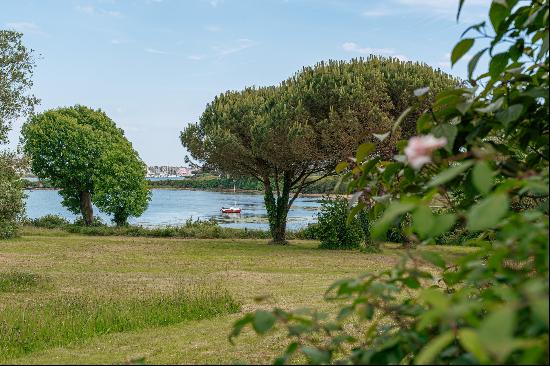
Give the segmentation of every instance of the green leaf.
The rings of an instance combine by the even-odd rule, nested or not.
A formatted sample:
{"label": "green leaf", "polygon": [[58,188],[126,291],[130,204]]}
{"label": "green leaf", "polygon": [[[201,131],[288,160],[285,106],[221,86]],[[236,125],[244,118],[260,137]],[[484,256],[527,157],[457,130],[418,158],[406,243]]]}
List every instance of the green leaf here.
{"label": "green leaf", "polygon": [[509,203],[507,195],[503,193],[497,193],[489,196],[471,207],[471,208],[467,214],[468,223],[466,228],[471,231],[476,231],[494,228],[506,214],[509,208]]}
{"label": "green leaf", "polygon": [[296,351],[298,348],[299,344],[296,342],[292,342],[286,349],[284,354],[279,357],[275,359],[274,364],[277,365],[284,365],[289,363],[288,361]]}
{"label": "green leaf", "polygon": [[377,239],[381,239],[388,229],[390,224],[399,216],[414,209],[417,206],[413,203],[393,202],[385,211],[381,218],[376,221],[373,226],[372,236]]}
{"label": "green leaf", "polygon": [[497,310],[489,313],[488,315],[479,327],[479,339],[484,347],[492,354],[497,357],[500,361],[504,361],[510,353],[516,348],[517,344],[513,339],[513,335],[516,325],[516,313],[511,304],[504,306]]}
{"label": "green leaf", "polygon": [[531,306],[534,313],[543,323],[546,327],[548,330],[549,324],[549,307],[550,307],[548,298],[540,298],[532,302]]}
{"label": "green leaf", "polygon": [[498,33],[498,28],[500,24],[506,17],[508,13],[508,11],[507,7],[503,6],[503,5],[496,2],[492,2],[489,13],[489,17],[494,30]]}
{"label": "green leaf", "polygon": [[471,80],[472,80],[472,76],[479,61],[479,60],[486,51],[488,49],[486,48],[476,53],[469,62],[468,65],[468,79]]}
{"label": "green leaf", "polygon": [[508,62],[509,56],[508,52],[504,52],[496,55],[491,59],[489,67],[489,73],[492,78],[498,78],[503,71],[504,71],[506,67]]}
{"label": "green leaf", "polygon": [[537,56],[537,60],[543,59],[542,58],[547,51],[548,53],[549,45],[549,35],[548,31],[545,31],[544,34],[543,42],[538,55]]}
{"label": "green leaf", "polygon": [[234,344],[233,339],[233,338],[237,337],[241,332],[242,330],[247,324],[252,323],[253,319],[253,314],[247,314],[242,318],[238,320],[233,324],[233,328],[230,334],[229,339],[230,343]]}
{"label": "green leaf", "polygon": [[402,280],[404,284],[408,287],[412,289],[418,289],[420,286],[420,282],[414,277],[407,277]]}
{"label": "green leaf", "polygon": [[386,166],[383,173],[382,174],[382,178],[385,182],[389,184],[395,175],[400,171],[403,166],[403,164],[398,162],[394,163],[391,163]]}
{"label": "green leaf", "polygon": [[417,131],[419,134],[423,134],[431,128],[433,124],[433,119],[431,114],[429,113],[425,113],[419,117],[417,121],[416,128],[417,126]]}
{"label": "green leaf", "polygon": [[429,234],[430,237],[436,237],[450,230],[456,221],[456,216],[453,214],[445,214],[443,215],[439,215],[434,217],[435,222]]}
{"label": "green leaf", "polygon": [[493,186],[493,171],[490,166],[488,162],[483,160],[478,162],[477,162],[473,169],[472,174],[472,182],[476,188],[479,192],[485,195],[489,193]]}
{"label": "green leaf", "polygon": [[427,344],[420,352],[416,358],[414,362],[418,365],[431,364],[435,359],[440,352],[454,340],[454,336],[453,331],[448,331],[436,337]]}
{"label": "green leaf", "polygon": [[260,334],[263,334],[272,328],[275,323],[276,319],[275,315],[270,312],[262,310],[259,310],[255,312],[253,321],[252,325],[255,331]]}
{"label": "green leaf", "polygon": [[362,143],[358,148],[356,154],[356,159],[357,163],[358,163],[362,162],[365,158],[366,157],[375,150],[376,146],[375,144],[371,143]]}
{"label": "green leaf", "polygon": [[472,38],[466,38],[457,43],[453,49],[451,55],[451,63],[454,67],[454,64],[468,52],[474,44],[475,40]]}
{"label": "green leaf", "polygon": [[489,363],[489,357],[482,346],[480,338],[477,332],[469,328],[459,329],[458,335],[458,339],[460,343],[465,350],[473,355],[480,363],[484,364]]}
{"label": "green leaf", "polygon": [[505,127],[508,127],[509,123],[515,121],[520,117],[523,110],[523,105],[519,104],[515,104],[508,107],[508,108],[501,111],[496,114],[496,117],[499,121],[503,123]]}
{"label": "green leaf", "polygon": [[349,225],[353,222],[353,220],[358,213],[362,210],[364,209],[365,205],[363,202],[358,202],[357,205],[353,206],[350,211],[346,219],[346,224]]}
{"label": "green leaf", "polygon": [[430,208],[422,205],[417,208],[412,214],[413,224],[413,228],[422,238],[426,238],[429,234],[435,222],[432,212]]}
{"label": "green leaf", "polygon": [[337,174],[339,174],[346,169],[349,165],[349,163],[347,162],[341,162],[337,164],[335,170]]}
{"label": "green leaf", "polygon": [[448,169],[445,170],[441,173],[433,177],[431,181],[428,183],[427,188],[439,186],[448,182],[456,178],[460,174],[464,172],[468,169],[474,164],[474,160],[468,160]]}
{"label": "green leaf", "polygon": [[468,110],[469,110],[473,103],[473,101],[469,100],[456,104],[455,108],[463,115],[465,115]]}
{"label": "green leaf", "polygon": [[525,95],[528,96],[532,98],[540,98],[549,99],[549,92],[548,88],[538,87],[532,87],[521,93],[521,95]]}
{"label": "green leaf", "polygon": [[449,297],[439,288],[435,288],[427,288],[421,291],[420,298],[424,301],[429,304],[436,309],[442,310],[449,308],[450,302]]}
{"label": "green leaf", "polygon": [[454,145],[454,142],[458,133],[457,127],[449,124],[440,124],[435,127],[432,132],[435,137],[444,137],[447,139],[447,143],[445,147],[446,150],[451,153]]}
{"label": "green leaf", "polygon": [[429,251],[421,252],[420,253],[421,257],[425,260],[429,262],[442,269],[446,269],[446,263],[442,257],[437,253]]}
{"label": "green leaf", "polygon": [[317,365],[322,364],[326,364],[330,362],[330,356],[329,352],[313,347],[306,346],[302,346],[304,347],[301,347],[301,352],[307,357],[311,364],[315,364]]}

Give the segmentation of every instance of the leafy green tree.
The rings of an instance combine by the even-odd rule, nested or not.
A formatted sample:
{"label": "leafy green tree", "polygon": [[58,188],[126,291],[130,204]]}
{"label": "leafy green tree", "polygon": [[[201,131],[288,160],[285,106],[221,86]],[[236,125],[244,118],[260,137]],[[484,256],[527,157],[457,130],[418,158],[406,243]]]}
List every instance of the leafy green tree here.
{"label": "leafy green tree", "polygon": [[1,152],[0,155],[0,239],[4,239],[12,237],[16,235],[19,220],[24,213],[24,198],[23,185],[16,168],[17,163],[12,154]]}
{"label": "leafy green tree", "polygon": [[[22,42],[22,34],[14,31],[0,30],[0,145],[7,142],[7,134],[14,120],[31,113],[39,100],[29,93],[33,85],[32,78],[35,65],[32,50],[27,49]],[[19,220],[24,212],[24,200],[23,185],[17,170],[18,161],[14,158],[13,154],[0,150],[0,239],[15,236]]]}
{"label": "leafy green tree", "polygon": [[[380,137],[372,134],[385,132],[390,126],[395,112],[386,77],[394,74],[382,72],[387,65],[405,70],[423,70],[428,67],[423,65],[371,57],[366,60],[361,59],[348,62],[331,61],[306,68],[276,87],[248,88],[239,92],[229,91],[217,97],[207,106],[198,123],[190,124],[181,134],[181,141],[194,158],[233,176],[245,176],[254,177],[263,184],[271,234],[275,243],[285,243],[287,214],[292,204],[304,188],[333,173],[337,163],[353,153],[352,147],[366,141],[375,141]],[[391,155],[393,148],[389,140],[381,148],[380,153]],[[440,73],[435,73],[450,84],[455,83],[453,79]]]}
{"label": "leafy green tree", "polygon": [[32,77],[35,66],[32,50],[27,49],[22,41],[23,34],[14,31],[6,30],[0,30],[0,143],[7,143],[7,133],[11,126],[12,121],[20,117],[30,114],[34,110],[34,106],[38,103],[38,99],[29,93],[33,84]]}
{"label": "leafy green tree", "polygon": [[[288,329],[289,346],[276,363],[289,363],[296,354],[301,354],[312,364],[548,364],[549,310],[549,113],[548,56],[549,6],[547,1],[494,0],[489,11],[490,24],[484,22],[471,27],[451,53],[453,65],[477,43],[487,42],[468,63],[470,87],[458,87],[438,94],[435,101],[417,120],[417,136],[398,143],[400,154],[391,160],[371,153],[340,166],[349,168],[350,188],[358,202],[356,212],[365,209],[382,214],[372,227],[372,239],[381,240],[392,223],[401,216],[410,215],[412,219],[405,231],[410,240],[419,244],[431,243],[458,223],[476,237],[466,243],[478,248],[461,257],[447,259],[432,251],[415,252],[410,249],[393,269],[336,282],[329,290],[326,298],[341,301],[337,313],[332,316],[314,311],[259,310],[235,322],[233,337],[249,324],[260,334],[278,325]],[[475,76],[476,65],[485,52],[489,55],[488,72]],[[433,211],[430,206],[435,198],[446,210]],[[423,107],[423,89],[415,92],[421,99],[411,107]],[[513,205],[525,198],[532,200],[529,205]],[[353,327],[350,322],[369,322]]]}
{"label": "leafy green tree", "polygon": [[[140,205],[132,202],[131,198],[123,199],[119,191],[121,187],[133,188],[137,191],[127,191],[128,196],[136,195],[135,202],[142,202],[141,183],[136,183],[138,172],[143,174],[140,179],[145,181],[145,173],[141,170],[142,164],[124,134],[106,114],[100,110],[93,110],[85,106],[77,105],[73,107],[50,110],[32,117],[23,127],[22,132],[25,153],[30,157],[32,170],[40,179],[48,179],[54,187],[59,187],[63,205],[73,212],[82,214],[85,224],[90,225],[93,221],[93,205],[96,192],[101,200],[97,202],[99,209],[102,204],[107,212],[116,214],[118,222],[127,214],[138,213]],[[117,156],[118,152],[130,155],[127,159],[129,164],[127,168],[119,164],[111,169],[109,164],[122,161]],[[108,178],[109,172],[118,177],[118,182]],[[122,199],[117,208],[113,198]],[[98,182],[103,178],[107,182]]]}
{"label": "leafy green tree", "polygon": [[93,177],[95,184],[94,202],[101,210],[113,214],[113,221],[119,226],[126,225],[128,217],[133,216],[140,216],[148,206],[151,194],[148,183],[145,177],[147,168],[145,164],[139,157],[129,144],[120,144],[116,149],[110,150],[101,156],[98,166]]}

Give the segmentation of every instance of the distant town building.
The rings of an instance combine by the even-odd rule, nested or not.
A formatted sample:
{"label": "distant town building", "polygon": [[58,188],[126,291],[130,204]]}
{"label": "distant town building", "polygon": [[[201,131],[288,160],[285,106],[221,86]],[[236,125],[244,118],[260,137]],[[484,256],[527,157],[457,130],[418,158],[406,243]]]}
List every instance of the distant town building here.
{"label": "distant town building", "polygon": [[192,176],[193,172],[192,168],[186,167],[162,166],[149,166],[147,169],[147,177],[158,178],[162,178],[167,177],[165,178],[178,177],[185,177]]}

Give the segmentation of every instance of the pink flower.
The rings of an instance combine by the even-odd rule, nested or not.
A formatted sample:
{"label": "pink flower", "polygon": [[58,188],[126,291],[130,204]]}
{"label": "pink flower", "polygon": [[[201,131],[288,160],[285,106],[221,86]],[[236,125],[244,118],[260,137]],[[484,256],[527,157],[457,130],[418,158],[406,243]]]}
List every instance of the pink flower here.
{"label": "pink flower", "polygon": [[447,144],[447,140],[445,137],[437,138],[430,134],[430,135],[411,137],[404,151],[407,157],[408,163],[415,169],[420,169],[424,165],[431,162],[431,158],[433,151],[445,146]]}

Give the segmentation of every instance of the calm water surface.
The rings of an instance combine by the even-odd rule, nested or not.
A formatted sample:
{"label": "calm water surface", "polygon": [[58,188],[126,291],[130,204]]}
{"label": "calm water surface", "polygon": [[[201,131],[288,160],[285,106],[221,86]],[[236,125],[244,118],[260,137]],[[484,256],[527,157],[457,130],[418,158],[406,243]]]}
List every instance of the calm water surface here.
{"label": "calm water surface", "polygon": [[[213,218],[223,226],[228,227],[258,229],[268,229],[265,207],[262,194],[216,192],[188,190],[152,189],[152,198],[147,209],[141,217],[135,218],[130,218],[129,223],[150,227],[182,225],[189,218],[198,219],[208,219]],[[71,213],[61,205],[61,198],[56,190],[28,190],[27,195],[26,215],[30,218],[37,218],[49,214],[55,214],[66,218],[70,221],[74,220],[77,216]],[[299,197],[294,203],[289,213],[287,227],[292,230],[306,226],[310,223],[316,222],[316,215],[321,201],[317,198]],[[219,208],[232,206],[236,204],[243,209],[242,214],[222,214]],[[110,222],[111,218],[95,208],[94,215],[101,217],[104,222]]]}

